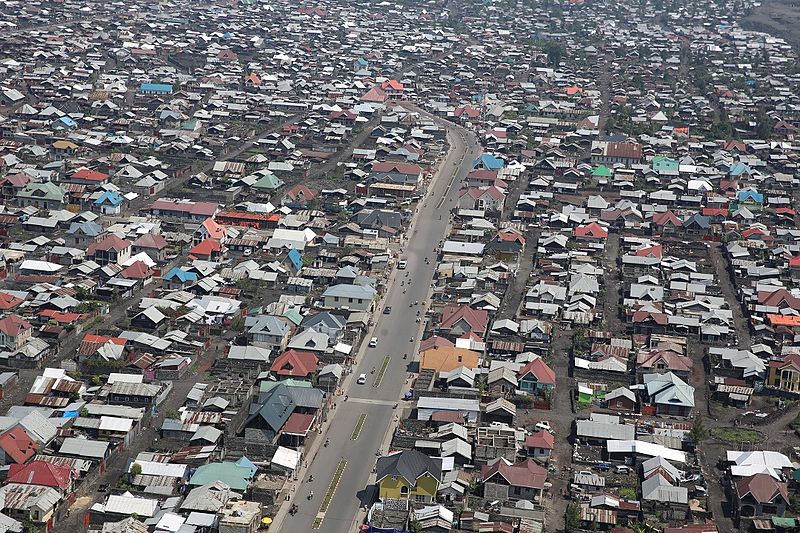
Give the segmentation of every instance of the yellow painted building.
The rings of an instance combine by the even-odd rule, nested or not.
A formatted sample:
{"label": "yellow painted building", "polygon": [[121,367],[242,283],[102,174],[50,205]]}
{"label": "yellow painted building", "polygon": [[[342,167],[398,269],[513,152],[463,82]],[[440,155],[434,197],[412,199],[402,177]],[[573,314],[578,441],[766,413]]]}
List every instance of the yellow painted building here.
{"label": "yellow painted building", "polygon": [[769,371],[767,381],[767,386],[788,392],[796,393],[800,393],[800,355],[795,354],[791,354],[785,357],[783,361],[776,361],[774,360],[769,362]]}
{"label": "yellow painted building", "polygon": [[441,460],[429,457],[422,453],[414,450],[407,450],[382,457],[378,460],[376,481],[380,498],[404,499],[422,503],[435,502],[441,476]]}

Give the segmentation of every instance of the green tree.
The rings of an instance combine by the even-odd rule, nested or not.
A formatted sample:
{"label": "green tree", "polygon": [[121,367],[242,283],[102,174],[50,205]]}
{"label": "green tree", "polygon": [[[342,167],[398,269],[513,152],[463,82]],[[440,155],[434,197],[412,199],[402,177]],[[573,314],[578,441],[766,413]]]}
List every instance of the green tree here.
{"label": "green tree", "polygon": [[135,463],[130,467],[130,472],[131,476],[136,476],[141,474],[142,472],[142,467],[139,463]]}
{"label": "green tree", "polygon": [[695,444],[698,444],[707,437],[708,432],[705,426],[703,418],[698,416],[695,420],[690,431],[690,436]]}
{"label": "green tree", "polygon": [[573,533],[579,531],[581,524],[581,508],[579,503],[575,502],[570,502],[567,507],[565,517],[565,529],[566,533]]}

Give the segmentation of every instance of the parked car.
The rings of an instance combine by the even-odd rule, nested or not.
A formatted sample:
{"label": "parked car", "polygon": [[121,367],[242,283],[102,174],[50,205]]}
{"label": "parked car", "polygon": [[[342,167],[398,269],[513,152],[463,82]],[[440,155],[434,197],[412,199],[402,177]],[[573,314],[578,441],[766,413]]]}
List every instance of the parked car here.
{"label": "parked car", "polygon": [[365,384],[366,382],[366,374],[363,373],[359,375],[359,376],[357,379],[357,384]]}

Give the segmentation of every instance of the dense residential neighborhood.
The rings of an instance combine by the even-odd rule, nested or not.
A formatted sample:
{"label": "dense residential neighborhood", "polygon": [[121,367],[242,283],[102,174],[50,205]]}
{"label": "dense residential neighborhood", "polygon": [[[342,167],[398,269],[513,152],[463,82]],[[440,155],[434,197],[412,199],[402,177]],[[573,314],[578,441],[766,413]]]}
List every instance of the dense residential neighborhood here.
{"label": "dense residential neighborhood", "polygon": [[[800,218],[797,211],[800,171],[800,78],[796,35],[784,33],[798,7],[782,0],[597,2],[534,0],[387,2],[342,1],[35,1],[0,6],[0,532],[229,533],[322,531],[536,533],[548,531],[704,533],[800,531]],[[787,12],[782,23],[762,22],[775,9]]]}

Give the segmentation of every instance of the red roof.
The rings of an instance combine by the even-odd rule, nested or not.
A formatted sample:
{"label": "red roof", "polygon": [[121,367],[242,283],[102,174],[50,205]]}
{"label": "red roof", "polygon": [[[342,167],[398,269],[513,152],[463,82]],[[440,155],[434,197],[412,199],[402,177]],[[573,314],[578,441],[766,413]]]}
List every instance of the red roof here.
{"label": "red roof", "polygon": [[120,274],[123,278],[130,279],[136,279],[143,280],[152,277],[152,269],[143,262],[138,260],[120,272]]}
{"label": "red roof", "polygon": [[481,475],[484,482],[489,481],[495,476],[501,476],[510,486],[543,489],[547,476],[547,470],[537,464],[531,459],[527,459],[519,463],[513,465],[501,458],[494,463],[495,464],[482,466]]}
{"label": "red roof", "polygon": [[421,352],[427,350],[431,348],[450,348],[455,346],[450,340],[443,337],[436,336],[432,336],[420,342],[419,351]]}
{"label": "red roof", "polygon": [[749,494],[757,503],[776,503],[782,499],[788,503],[788,491],[786,483],[777,481],[768,474],[760,473],[751,476],[739,479],[735,483],[736,492],[740,500]]}
{"label": "red roof", "polygon": [[287,434],[306,436],[315,419],[313,414],[292,413],[287,420],[282,429],[282,433]]}
{"label": "red roof", "polygon": [[595,222],[585,225],[576,227],[573,234],[577,237],[600,239],[604,239],[608,237],[608,230],[602,226]]}
{"label": "red roof", "polygon": [[396,80],[392,79],[386,81],[381,84],[381,89],[386,89],[388,88],[397,91],[401,91],[405,88],[403,84]]}
{"label": "red roof", "polygon": [[73,178],[89,181],[96,182],[101,182],[107,180],[109,177],[109,175],[93,170],[86,168],[81,168],[72,175]]}
{"label": "red roof", "polygon": [[633,255],[639,257],[646,257],[651,256],[656,257],[660,259],[663,255],[663,248],[661,244],[656,245],[643,247],[638,249],[633,252]]}
{"label": "red roof", "polygon": [[676,226],[682,226],[682,221],[671,211],[665,211],[667,212],[655,214],[652,219],[654,224],[658,226],[664,226],[670,224]]}
{"label": "red roof", "polygon": [[274,361],[271,367],[271,371],[281,376],[298,377],[306,377],[315,371],[319,361],[316,355],[310,352],[291,349],[278,356]]}
{"label": "red roof", "polygon": [[386,173],[395,172],[408,175],[419,176],[422,172],[421,167],[415,164],[394,162],[375,162],[372,167],[373,172]]}
{"label": "red roof", "polygon": [[43,461],[37,460],[27,464],[12,464],[9,469],[8,482],[44,486],[65,490],[71,489],[72,481],[77,476],[77,472],[71,467],[66,465],[59,465]]}
{"label": "red roof", "polygon": [[800,267],[800,256],[794,256],[789,259],[789,266],[792,267]]}
{"label": "red roof", "polygon": [[26,462],[37,453],[36,445],[32,438],[19,426],[17,426],[0,435],[0,447],[15,463],[22,464]]}
{"label": "red roof", "polygon": [[225,230],[223,226],[219,224],[212,218],[208,218],[201,224],[203,228],[205,228],[210,238],[217,240],[222,240],[225,236]]}
{"label": "red roof", "polygon": [[220,242],[211,238],[207,238],[196,245],[191,249],[189,253],[195,257],[202,256],[209,256],[215,252],[221,252],[222,246]]}
{"label": "red roof", "polygon": [[317,193],[305,185],[303,184],[297,184],[286,192],[284,195],[293,201],[299,200],[306,201],[310,200],[316,197]]}
{"label": "red roof", "polygon": [[146,233],[135,240],[132,244],[137,247],[144,248],[150,248],[160,250],[167,247],[167,241],[163,236],[159,235],[155,235],[150,233]]}
{"label": "red roof", "polygon": [[0,319],[0,332],[4,333],[6,336],[15,337],[21,333],[22,331],[32,329],[32,325],[25,319],[17,315],[12,314]]}
{"label": "red roof", "polygon": [[114,250],[118,252],[127,248],[131,245],[130,241],[121,238],[113,234],[110,234],[99,241],[93,242],[88,246],[87,253],[88,255],[92,255],[97,251],[103,251]]}
{"label": "red roof", "polygon": [[182,213],[189,213],[195,215],[213,216],[220,204],[214,202],[203,202],[179,201],[168,199],[159,199],[149,206],[151,210],[168,211]]}
{"label": "red roof", "polygon": [[65,324],[73,323],[81,320],[84,316],[83,314],[70,312],[62,312],[55,310],[48,309],[48,310],[39,311],[37,315],[46,317],[50,320],[54,320],[60,323]]}
{"label": "red roof", "polygon": [[444,307],[440,326],[444,329],[450,329],[459,321],[463,319],[470,326],[471,330],[477,333],[482,333],[486,331],[488,320],[488,312],[485,310],[476,310],[466,305],[451,304]]}
{"label": "red roof", "polygon": [[553,450],[554,446],[554,435],[546,431],[540,431],[528,436],[525,441],[524,446],[527,448],[536,448]]}
{"label": "red roof", "polygon": [[518,374],[520,379],[530,373],[535,377],[538,383],[553,385],[556,383],[556,374],[544,361],[541,357],[538,357],[528,363],[520,369]]}
{"label": "red roof", "polygon": [[0,292],[0,310],[7,310],[11,309],[20,305],[24,300],[10,294],[2,292]]}
{"label": "red roof", "polygon": [[800,310],[800,300],[785,289],[780,289],[771,292],[767,291],[759,291],[757,295],[759,304],[780,308],[783,307],[788,307],[795,310]]}
{"label": "red roof", "polygon": [[374,87],[371,89],[361,97],[361,100],[367,102],[372,102],[381,103],[385,101],[387,96],[385,92],[379,87]]}

